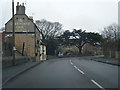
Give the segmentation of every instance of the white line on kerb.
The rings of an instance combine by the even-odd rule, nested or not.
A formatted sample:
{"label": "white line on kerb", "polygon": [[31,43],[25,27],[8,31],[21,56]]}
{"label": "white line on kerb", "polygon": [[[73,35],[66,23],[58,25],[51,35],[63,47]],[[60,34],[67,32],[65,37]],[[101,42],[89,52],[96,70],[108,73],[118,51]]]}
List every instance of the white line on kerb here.
{"label": "white line on kerb", "polygon": [[95,81],[93,80],[91,80],[93,83],[103,90],[106,90],[104,88]]}

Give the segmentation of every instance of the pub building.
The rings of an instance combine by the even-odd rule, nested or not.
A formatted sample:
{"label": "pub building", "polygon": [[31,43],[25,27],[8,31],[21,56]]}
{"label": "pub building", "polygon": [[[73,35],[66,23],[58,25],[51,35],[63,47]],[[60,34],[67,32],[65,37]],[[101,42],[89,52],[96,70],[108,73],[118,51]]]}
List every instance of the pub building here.
{"label": "pub building", "polygon": [[[15,35],[15,44],[16,52],[18,52],[22,55],[27,57],[28,59],[38,61],[42,60],[46,60],[46,47],[43,43],[42,45],[41,38],[42,40],[41,34],[39,30],[33,21],[33,17],[31,16],[32,17],[28,17],[25,13],[25,8],[24,3],[20,4],[18,3],[20,2],[17,2],[16,10],[16,14],[14,15]],[[6,39],[9,39],[10,37],[12,38],[13,32],[13,18],[11,18],[5,25],[5,35]],[[10,42],[12,46],[12,44],[13,43],[11,39],[11,42]]]}

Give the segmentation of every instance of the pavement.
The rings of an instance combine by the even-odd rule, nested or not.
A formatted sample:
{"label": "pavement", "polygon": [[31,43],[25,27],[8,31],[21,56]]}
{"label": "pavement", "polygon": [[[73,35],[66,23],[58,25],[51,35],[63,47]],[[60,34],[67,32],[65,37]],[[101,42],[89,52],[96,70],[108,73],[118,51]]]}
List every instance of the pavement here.
{"label": "pavement", "polygon": [[120,66],[120,60],[112,58],[105,58],[102,56],[97,55],[99,56],[95,56],[88,58],[91,60],[92,60],[103,63],[114,65]]}
{"label": "pavement", "polygon": [[2,87],[4,88],[99,88],[99,90],[109,90],[109,88],[118,88],[118,66],[102,63],[91,60],[80,59],[79,57],[77,58],[60,58],[56,59],[48,60],[40,64],[35,67],[28,70],[20,75],[9,81]]}
{"label": "pavement", "polygon": [[13,66],[7,68],[3,68],[2,71],[2,85],[3,85],[9,81],[10,80],[11,80],[17,76],[30,69],[36,66],[42,62],[43,61],[39,62],[34,62],[30,61],[19,65]]}

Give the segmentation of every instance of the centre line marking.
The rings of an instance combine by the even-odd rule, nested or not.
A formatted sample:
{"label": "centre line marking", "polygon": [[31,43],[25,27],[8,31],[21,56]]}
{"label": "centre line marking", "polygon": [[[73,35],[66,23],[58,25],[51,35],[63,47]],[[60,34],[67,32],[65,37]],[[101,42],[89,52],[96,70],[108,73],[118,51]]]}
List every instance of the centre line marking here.
{"label": "centre line marking", "polygon": [[77,69],[77,67],[75,65],[74,67]]}
{"label": "centre line marking", "polygon": [[104,88],[95,81],[93,80],[91,80],[93,83],[103,90],[106,90]]}
{"label": "centre line marking", "polygon": [[73,64],[70,59],[70,62],[73,66]]}
{"label": "centre line marking", "polygon": [[[85,74],[84,72],[74,65],[73,64],[70,59],[70,62],[74,68],[78,70],[80,73]],[[100,89],[105,90],[102,86],[95,81],[93,80],[91,80],[94,84],[98,86]]]}
{"label": "centre line marking", "polygon": [[80,73],[85,74],[84,72],[74,65],[73,64],[70,59],[71,66],[72,64],[76,70],[77,69]]}
{"label": "centre line marking", "polygon": [[76,69],[83,74],[85,73],[79,69]]}

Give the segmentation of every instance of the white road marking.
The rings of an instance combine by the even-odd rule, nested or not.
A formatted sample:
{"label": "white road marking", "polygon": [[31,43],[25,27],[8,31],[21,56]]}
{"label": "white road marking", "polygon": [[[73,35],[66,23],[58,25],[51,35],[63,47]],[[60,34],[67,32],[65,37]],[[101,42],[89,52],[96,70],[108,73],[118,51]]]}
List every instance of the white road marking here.
{"label": "white road marking", "polygon": [[70,62],[72,63],[71,59]]}
{"label": "white road marking", "polygon": [[93,80],[91,80],[93,83],[103,90],[106,90],[104,88],[95,81]]}
{"label": "white road marking", "polygon": [[[73,65],[73,67],[77,69],[80,73],[85,74],[84,72],[74,65],[73,64],[71,60],[70,61],[71,65]],[[93,80],[91,80],[93,83],[103,90],[105,90],[102,86],[95,81]]]}
{"label": "white road marking", "polygon": [[79,69],[76,69],[83,74],[85,73]]}
{"label": "white road marking", "polygon": [[73,66],[73,64],[70,59],[70,62]]}
{"label": "white road marking", "polygon": [[84,74],[84,72],[75,66],[74,66],[80,73]]}
{"label": "white road marking", "polygon": [[84,72],[74,65],[73,65],[73,63],[71,61],[70,59],[71,66],[72,64],[73,66],[74,68],[78,70],[80,73],[85,74]]}
{"label": "white road marking", "polygon": [[75,65],[74,67],[77,69],[77,67]]}

